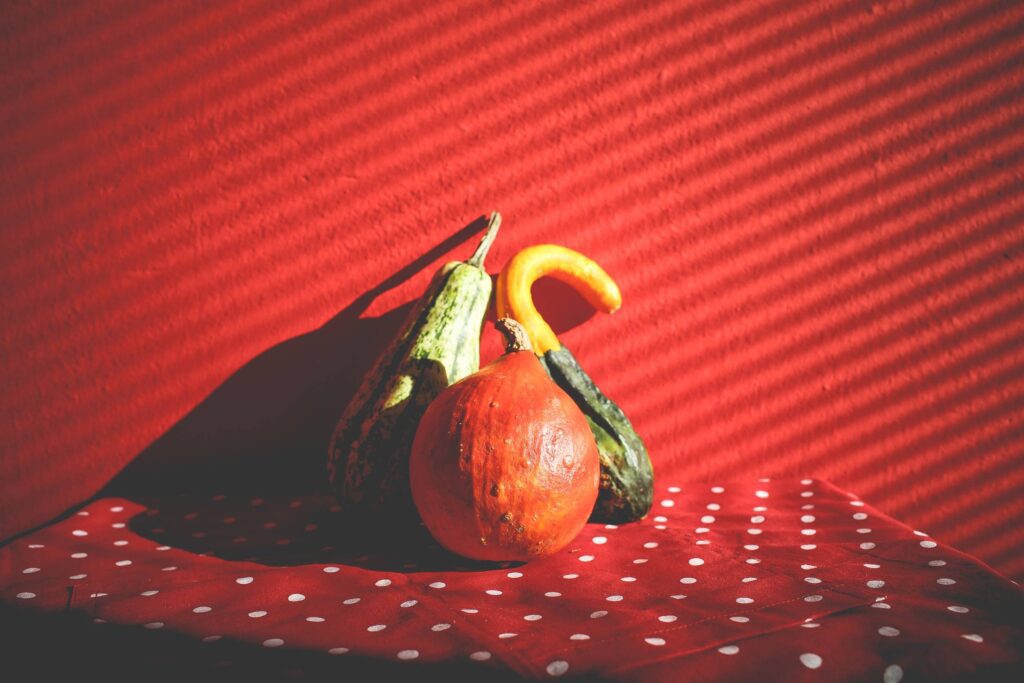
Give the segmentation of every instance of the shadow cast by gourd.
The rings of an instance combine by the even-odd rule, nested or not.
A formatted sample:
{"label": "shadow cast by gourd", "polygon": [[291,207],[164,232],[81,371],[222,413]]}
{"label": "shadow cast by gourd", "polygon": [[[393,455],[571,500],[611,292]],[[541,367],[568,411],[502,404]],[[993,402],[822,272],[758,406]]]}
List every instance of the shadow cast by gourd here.
{"label": "shadow cast by gourd", "polygon": [[[375,318],[362,315],[380,294],[394,288],[484,229],[487,220],[482,215],[362,295],[320,328],[280,343],[249,361],[129,464],[98,496],[119,496],[146,507],[129,522],[132,530],[144,537],[183,550],[231,561],[250,561],[279,566],[332,563],[395,571],[475,570],[507,566],[472,562],[449,554],[437,545],[420,524],[377,516],[345,514],[328,488],[325,463],[327,445],[336,423],[370,367],[409,315],[412,301]],[[542,310],[558,331],[570,329],[594,313],[570,287],[550,280],[540,282],[535,292],[543,295]],[[441,365],[423,373],[446,386]]]}

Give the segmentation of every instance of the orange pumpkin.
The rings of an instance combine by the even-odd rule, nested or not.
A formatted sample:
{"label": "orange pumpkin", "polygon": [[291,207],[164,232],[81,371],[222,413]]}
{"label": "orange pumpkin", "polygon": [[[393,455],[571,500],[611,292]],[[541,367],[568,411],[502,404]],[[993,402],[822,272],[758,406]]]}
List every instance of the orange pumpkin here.
{"label": "orange pumpkin", "polygon": [[591,514],[598,492],[600,466],[597,448],[586,418],[571,398],[550,379],[532,351],[525,330],[512,319],[501,319],[497,326],[507,338],[507,352],[493,363],[442,391],[427,408],[416,432],[410,459],[410,485],[416,506],[428,530],[443,547],[466,558],[494,561],[525,561],[560,551],[578,534]]}

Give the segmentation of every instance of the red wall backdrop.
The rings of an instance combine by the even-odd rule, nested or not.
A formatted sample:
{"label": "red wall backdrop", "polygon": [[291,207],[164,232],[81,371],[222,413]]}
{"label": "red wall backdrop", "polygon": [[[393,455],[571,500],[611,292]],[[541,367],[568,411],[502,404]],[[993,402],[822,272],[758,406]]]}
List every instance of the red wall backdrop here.
{"label": "red wall backdrop", "polygon": [[581,250],[602,263],[623,288],[624,308],[613,316],[591,316],[578,298],[551,284],[537,291],[567,345],[648,440],[657,470],[678,480],[801,474],[829,478],[908,522],[977,555],[1018,579],[1024,577],[1024,219],[1023,4],[1011,2],[719,1],[498,3],[481,1],[298,2],[0,3],[0,294],[2,346],[0,536],[44,522],[95,492],[137,456],[158,466],[213,464],[209,472],[239,476],[275,461],[282,470],[320,461],[331,423],[379,347],[440,262],[470,253],[480,214],[499,208],[507,220],[489,260],[493,272],[523,245],[553,241]]}

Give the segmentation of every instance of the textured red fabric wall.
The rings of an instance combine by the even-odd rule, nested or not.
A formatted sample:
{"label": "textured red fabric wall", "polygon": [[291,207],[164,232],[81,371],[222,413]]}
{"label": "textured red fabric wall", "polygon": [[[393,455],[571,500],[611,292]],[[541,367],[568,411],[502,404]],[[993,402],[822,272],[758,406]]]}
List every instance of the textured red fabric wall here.
{"label": "textured red fabric wall", "polygon": [[[3,537],[46,521],[94,492],[139,454],[152,465],[211,463],[228,476],[319,463],[330,425],[377,349],[440,261],[469,254],[478,215],[498,208],[507,220],[489,261],[493,271],[528,243],[556,242],[581,250],[603,264],[624,290],[624,308],[613,316],[590,317],[581,301],[554,284],[537,292],[565,342],[647,438],[656,466],[703,479],[800,473],[830,478],[887,511],[1016,575],[1024,577],[1024,373],[1022,31],[1024,6],[1014,2],[712,1],[533,3],[387,1],[376,3],[2,3],[0,10],[0,244],[3,352],[0,502]],[[487,332],[484,355],[494,356],[497,341]]]}

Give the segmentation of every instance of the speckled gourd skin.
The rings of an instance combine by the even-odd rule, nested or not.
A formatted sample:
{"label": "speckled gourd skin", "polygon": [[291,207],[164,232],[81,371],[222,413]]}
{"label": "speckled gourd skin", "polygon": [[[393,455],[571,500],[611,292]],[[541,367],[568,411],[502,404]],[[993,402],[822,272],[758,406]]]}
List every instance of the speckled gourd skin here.
{"label": "speckled gourd skin", "polygon": [[[408,458],[415,431],[426,407],[443,389],[479,369],[479,339],[491,291],[491,279],[483,268],[463,262],[446,263],[438,272],[396,336],[378,358],[340,419],[330,440],[327,462],[329,481],[345,513],[369,513],[375,523],[408,523],[416,520],[409,489]],[[348,518],[367,521],[371,519],[356,515]]]}
{"label": "speckled gourd skin", "polygon": [[532,351],[518,351],[507,355],[442,392],[425,412],[413,445],[410,468],[413,499],[428,530],[443,547],[467,558],[489,561],[525,561],[555,553],[565,547],[585,525],[597,497],[600,465],[595,443],[586,419],[570,397],[550,380]]}

